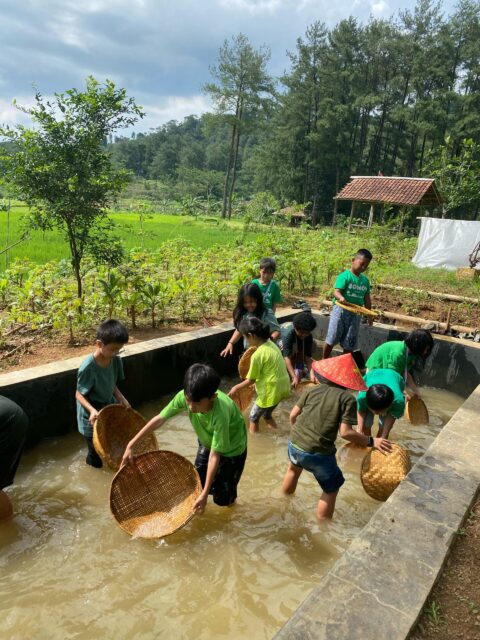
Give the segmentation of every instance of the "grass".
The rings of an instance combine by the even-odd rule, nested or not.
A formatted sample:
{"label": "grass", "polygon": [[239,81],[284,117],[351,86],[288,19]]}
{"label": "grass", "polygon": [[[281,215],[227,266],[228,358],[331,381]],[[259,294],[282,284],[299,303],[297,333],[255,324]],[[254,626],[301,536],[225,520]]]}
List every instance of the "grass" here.
{"label": "grass", "polygon": [[[145,249],[158,249],[160,244],[176,238],[183,238],[191,242],[194,247],[205,248],[218,244],[234,243],[243,237],[243,224],[236,221],[222,221],[218,219],[202,220],[187,216],[180,216],[153,214],[151,218],[144,221],[144,229],[143,242]],[[63,236],[57,231],[30,231],[29,238],[7,252],[9,263],[16,258],[26,258],[40,264],[50,261],[69,257],[69,250]],[[116,226],[115,232],[124,242],[126,249],[142,246],[142,236],[138,213],[111,213],[109,217],[113,220]],[[27,211],[26,207],[14,206],[10,214],[9,245],[20,239],[22,233],[22,218]],[[0,250],[5,247],[7,238],[7,212],[0,212]],[[0,259],[0,269],[5,268],[5,254]],[[252,238],[257,234],[248,231],[246,239]]]}

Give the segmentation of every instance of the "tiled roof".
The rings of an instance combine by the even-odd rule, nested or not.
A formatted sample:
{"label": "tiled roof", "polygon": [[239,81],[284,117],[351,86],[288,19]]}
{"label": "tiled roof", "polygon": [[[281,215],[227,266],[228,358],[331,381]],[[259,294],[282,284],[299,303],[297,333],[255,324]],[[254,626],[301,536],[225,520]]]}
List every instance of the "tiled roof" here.
{"label": "tiled roof", "polygon": [[374,176],[370,177],[360,177],[352,176],[352,180],[337,194],[336,199],[373,203],[385,203],[401,205],[431,205],[435,206],[441,203],[441,199],[435,186],[435,181],[431,179]]}

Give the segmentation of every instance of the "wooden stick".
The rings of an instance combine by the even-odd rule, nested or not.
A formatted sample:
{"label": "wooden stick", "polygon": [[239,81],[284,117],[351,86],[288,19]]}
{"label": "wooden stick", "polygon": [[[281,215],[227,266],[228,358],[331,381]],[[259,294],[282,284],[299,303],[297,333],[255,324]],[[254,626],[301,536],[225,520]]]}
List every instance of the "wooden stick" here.
{"label": "wooden stick", "polygon": [[477,298],[465,297],[452,294],[435,292],[406,287],[395,285],[379,283],[374,285],[376,287],[380,289],[385,289],[401,291],[408,292],[412,292],[424,294],[440,299],[451,300],[457,302],[467,302],[476,304],[480,304],[480,299]]}

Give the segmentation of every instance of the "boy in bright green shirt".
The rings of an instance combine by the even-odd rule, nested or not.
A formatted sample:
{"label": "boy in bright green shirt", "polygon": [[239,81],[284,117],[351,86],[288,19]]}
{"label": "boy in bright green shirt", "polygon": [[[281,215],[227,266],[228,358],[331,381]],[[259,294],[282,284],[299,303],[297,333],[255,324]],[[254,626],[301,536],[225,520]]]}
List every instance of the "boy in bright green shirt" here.
{"label": "boy in bright green shirt", "polygon": [[279,285],[273,278],[276,270],[276,261],[272,258],[265,258],[261,260],[259,268],[260,276],[251,281],[259,287],[262,294],[265,307],[272,310],[275,313],[277,303],[282,301]]}
{"label": "boy in bright green shirt", "polygon": [[202,485],[202,492],[194,505],[194,511],[202,512],[206,506],[208,495],[212,493],[215,504],[222,506],[229,506],[234,503],[237,497],[237,487],[244,469],[247,452],[247,436],[244,418],[234,401],[218,389],[221,379],[211,367],[201,364],[194,364],[185,372],[184,387],[158,415],[151,419],[139,433],[127,444],[121,465],[134,462],[133,447],[147,435],[162,425],[171,417],[183,411],[188,411],[190,420],[199,442],[195,463]]}
{"label": "boy in bright green shirt", "polygon": [[250,367],[245,380],[232,388],[229,394],[232,398],[241,388],[255,384],[257,396],[249,415],[249,433],[258,433],[260,417],[264,417],[265,421],[270,428],[277,428],[276,422],[272,416],[273,411],[281,400],[290,396],[290,380],[283,356],[280,350],[269,338],[269,327],[257,318],[253,317],[243,320],[240,326],[241,333],[246,337],[249,345],[257,347],[251,358]]}
{"label": "boy in bright green shirt", "polygon": [[379,415],[379,428],[377,437],[387,438],[396,420],[403,416],[405,408],[405,398],[404,394],[405,384],[404,378],[398,373],[392,369],[375,369],[368,372],[364,377],[364,381],[368,388],[366,392],[361,390],[357,396],[357,407],[358,431],[370,437],[373,424],[374,415]]}

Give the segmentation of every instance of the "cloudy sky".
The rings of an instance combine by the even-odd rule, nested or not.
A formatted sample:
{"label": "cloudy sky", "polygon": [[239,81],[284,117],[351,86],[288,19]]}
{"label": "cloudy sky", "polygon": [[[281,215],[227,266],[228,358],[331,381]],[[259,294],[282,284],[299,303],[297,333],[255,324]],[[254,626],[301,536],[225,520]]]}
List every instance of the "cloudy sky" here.
{"label": "cloudy sky", "polygon": [[[127,90],[145,109],[148,115],[135,130],[148,130],[172,119],[180,120],[190,113],[199,114],[210,109],[207,98],[202,94],[201,85],[210,79],[209,65],[215,64],[219,48],[225,39],[241,32],[246,34],[255,47],[267,43],[272,53],[269,70],[278,77],[288,66],[285,50],[294,51],[296,40],[314,20],[324,21],[330,27],[351,14],[364,22],[371,16],[388,17],[402,9],[413,9],[416,0],[21,0],[0,0],[0,122],[14,124],[22,121],[22,114],[11,105],[13,99],[24,105],[31,104],[34,84],[45,96],[73,87],[81,88],[86,77],[91,74],[99,80],[110,79]],[[451,11],[455,0],[446,0],[443,4],[445,12]]]}

